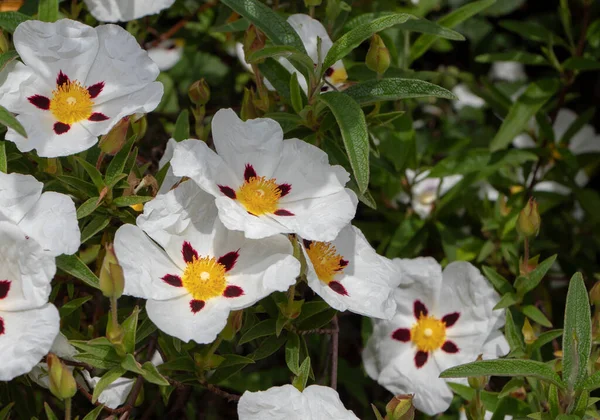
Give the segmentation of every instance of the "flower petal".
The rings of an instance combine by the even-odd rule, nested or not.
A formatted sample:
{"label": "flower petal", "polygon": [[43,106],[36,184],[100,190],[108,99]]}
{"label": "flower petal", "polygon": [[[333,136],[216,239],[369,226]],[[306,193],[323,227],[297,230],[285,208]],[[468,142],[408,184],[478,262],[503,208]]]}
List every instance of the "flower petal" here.
{"label": "flower petal", "polygon": [[309,407],[302,395],[302,393],[293,386],[288,384],[283,386],[270,388],[265,391],[259,391],[255,392],[245,391],[238,403],[237,412],[240,420],[309,419],[311,418]]}
{"label": "flower petal", "polygon": [[44,91],[38,88],[44,82],[40,82],[39,77],[28,67],[17,60],[12,60],[0,73],[0,105],[15,113],[25,112],[29,107],[29,103],[22,100],[30,95],[27,93],[40,94],[47,94],[50,90]]}
{"label": "flower petal", "polygon": [[[400,287],[396,289],[395,295],[397,303],[397,312],[409,316],[414,322],[414,302],[418,300],[422,302],[428,309],[431,312],[438,299],[442,285],[442,273],[441,266],[432,257],[420,257],[413,259],[402,259],[396,258],[393,261],[401,271],[404,280]],[[445,314],[454,311],[447,311],[440,315],[440,319]]]}
{"label": "flower petal", "polygon": [[[281,233],[293,232],[277,221],[275,217],[261,216],[256,216],[249,214],[245,208],[236,201],[224,196],[216,198],[215,203],[218,209],[219,214],[219,218],[228,229],[238,231],[243,231],[246,237],[252,239],[261,239]],[[282,216],[277,219],[286,218],[293,218],[293,216]]]}
{"label": "flower petal", "polygon": [[183,53],[183,48],[177,45],[177,41],[172,40],[161,41],[157,46],[147,50],[149,56],[157,65],[160,71],[167,71],[177,64],[182,57]]}
{"label": "flower petal", "polygon": [[145,0],[84,0],[90,12],[94,18],[100,21],[105,22],[130,21],[144,16],[156,14],[172,5],[175,0],[155,0],[151,1]]}
{"label": "flower petal", "polygon": [[[134,386],[135,380],[127,377],[120,377],[114,381],[103,390],[98,397],[98,402],[105,405],[107,408],[115,409],[126,402],[128,396]],[[102,377],[91,377],[89,373],[84,369],[82,372],[85,379],[90,388],[94,389]]]}
{"label": "flower petal", "polygon": [[25,175],[16,173],[6,174],[0,171],[0,215],[9,220],[15,223],[19,223],[28,212],[33,208],[40,197],[43,189],[43,184],[30,175]]}
{"label": "flower petal", "polygon": [[351,411],[346,409],[341,401],[338,393],[333,389],[326,386],[312,385],[304,389],[303,394],[307,401],[310,414],[309,418],[316,419],[320,418],[346,420],[359,420],[357,416]]}
{"label": "flower petal", "polygon": [[[172,167],[169,167],[158,192],[158,194],[164,194],[168,192],[173,186],[179,182],[181,178],[174,175]],[[177,142],[172,138],[168,140],[165,151],[163,155],[159,161],[159,169],[162,169],[166,164],[170,162],[173,157],[174,149]]]}
{"label": "flower petal", "polygon": [[308,54],[315,63],[317,63],[319,56],[317,47],[318,43],[317,37],[321,39],[321,61],[327,55],[333,44],[330,37],[322,23],[306,14],[293,14],[287,18],[287,21],[298,34],[300,37]]}

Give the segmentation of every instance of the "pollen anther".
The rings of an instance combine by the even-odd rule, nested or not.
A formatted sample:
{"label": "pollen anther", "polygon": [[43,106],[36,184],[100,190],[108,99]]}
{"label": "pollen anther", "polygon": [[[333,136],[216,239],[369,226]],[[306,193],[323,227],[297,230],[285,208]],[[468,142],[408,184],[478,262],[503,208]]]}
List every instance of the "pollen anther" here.
{"label": "pollen anther", "polygon": [[446,327],[444,322],[432,316],[421,315],[416,323],[412,328],[410,336],[412,341],[418,349],[419,351],[428,352],[439,349],[444,344],[446,337]]}
{"label": "pollen anther", "polygon": [[237,190],[236,195],[237,200],[245,207],[247,211],[254,215],[258,216],[266,214],[273,214],[278,208],[278,203],[281,196],[281,191],[275,179],[267,179],[264,177],[258,177],[252,176],[246,180],[242,186]]}
{"label": "pollen anther", "polygon": [[87,89],[81,85],[78,81],[67,81],[59,86],[52,92],[52,96],[49,108],[55,118],[60,122],[67,124],[72,124],[83,120],[87,120],[92,114],[92,107],[94,104]]}
{"label": "pollen anther", "polygon": [[221,264],[213,257],[206,257],[198,258],[194,256],[191,262],[188,262],[182,278],[182,284],[192,296],[194,300],[202,301],[206,301],[217,296],[221,296],[226,288],[225,266]]}
{"label": "pollen anther", "polygon": [[343,259],[341,255],[337,253],[336,247],[327,242],[312,242],[306,250],[309,257],[312,263],[318,278],[323,282],[327,284],[333,281],[336,274],[342,273],[346,264],[342,264]]}

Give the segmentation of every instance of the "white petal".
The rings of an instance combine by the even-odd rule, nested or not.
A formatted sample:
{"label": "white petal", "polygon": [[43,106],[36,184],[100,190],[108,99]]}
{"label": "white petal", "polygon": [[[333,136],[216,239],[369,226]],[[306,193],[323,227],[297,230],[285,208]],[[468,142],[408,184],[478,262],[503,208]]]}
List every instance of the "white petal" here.
{"label": "white petal", "polygon": [[481,108],[485,105],[485,101],[470,90],[467,85],[463,84],[457,84],[452,90],[452,92],[458,99],[453,102],[455,109],[459,110],[465,107]]}
{"label": "white petal", "polygon": [[47,304],[41,308],[14,312],[0,311],[0,317],[3,323],[4,331],[0,336],[0,359],[4,361],[0,366],[0,381],[8,381],[18,376],[29,372],[48,352],[59,330],[59,315],[57,310],[52,304]]}
{"label": "white petal", "polygon": [[239,420],[262,420],[303,419],[310,419],[310,411],[307,403],[301,392],[290,384],[278,387],[272,387],[265,391],[259,391],[255,392],[245,391],[238,403],[237,413],[238,411]]}
{"label": "white petal", "polygon": [[19,113],[28,108],[29,102],[24,100],[27,96],[23,91],[25,86],[38,85],[36,82],[39,77],[28,67],[24,65],[18,60],[12,60],[0,73],[0,105],[15,113]]}
{"label": "white petal", "polygon": [[316,64],[318,60],[317,38],[321,38],[321,60],[323,60],[331,48],[333,44],[323,24],[317,20],[305,14],[295,14],[288,17],[287,21],[298,34],[300,37],[308,54]]}
{"label": "white petal", "polygon": [[235,53],[239,61],[242,65],[248,72],[253,73],[252,67],[246,62],[245,58],[245,54],[244,50],[243,45],[241,42],[237,42],[235,46]]}
{"label": "white petal", "polygon": [[9,311],[23,310],[37,308],[46,303],[51,290],[50,282],[56,271],[55,258],[43,250],[35,240],[26,237],[25,233],[16,226],[9,222],[0,222],[0,274],[0,279],[10,281],[7,294],[0,302],[0,310]]}
{"label": "white petal", "polygon": [[[98,398],[98,402],[110,408],[115,409],[126,402],[127,398],[136,380],[130,378],[120,377],[107,386],[100,394]],[[92,390],[97,385],[101,378],[99,377],[91,377],[89,373],[85,369],[82,372],[85,379]]]}
{"label": "white petal", "polygon": [[30,175],[24,175],[15,173],[7,174],[0,172],[0,216],[17,224],[32,208],[39,199],[43,188],[43,184]]}
{"label": "white petal", "polygon": [[167,71],[177,64],[183,55],[183,48],[177,44],[177,41],[169,40],[160,42],[157,46],[147,50],[149,56],[157,65],[160,71]]}
{"label": "white petal", "polygon": [[442,177],[442,181],[440,189],[440,195],[443,195],[451,189],[464,178],[463,177],[462,175],[450,175],[443,178]]}
{"label": "white petal", "polygon": [[370,317],[391,319],[396,311],[396,302],[394,298],[394,290],[401,281],[401,273],[398,267],[390,260],[377,254],[357,227],[347,225],[332,242],[343,259],[348,261],[348,265],[334,279],[346,289],[348,295],[342,295],[334,291],[318,278],[309,257],[305,252],[308,266],[307,279],[310,287],[335,309],[342,311],[346,310]]}
{"label": "white petal", "polygon": [[525,80],[527,77],[525,73],[523,64],[518,62],[502,61],[492,63],[490,71],[490,76],[492,79],[505,80],[511,82]]}
{"label": "white petal", "polygon": [[[575,112],[567,108],[561,108],[557,114],[556,119],[553,125],[553,129],[555,136],[555,140],[556,142],[560,141],[568,129],[576,120],[578,116]],[[593,128],[592,131],[593,134]]]}
{"label": "white petal", "polygon": [[76,253],[80,245],[80,233],[77,219],[75,206],[72,199],[66,195],[54,192],[44,192],[34,206],[19,223],[19,227],[28,235],[37,241],[44,249],[49,251],[54,256],[65,254],[70,255]]}
{"label": "white petal", "polygon": [[537,147],[535,142],[530,135],[526,133],[518,134],[512,142],[513,146],[519,149],[529,148],[533,148]]}
{"label": "white petal", "polygon": [[13,40],[17,51],[25,64],[42,77],[50,85],[55,86],[57,77],[60,70],[72,80],[84,81],[91,67],[98,52],[99,43],[97,34],[95,29],[77,21],[66,19],[62,19],[52,23],[48,23],[35,20],[29,20],[19,25],[15,31]]}
{"label": "white petal", "polygon": [[205,306],[197,312],[193,313],[190,306],[191,296],[187,295],[169,300],[160,301],[149,299],[146,304],[146,310],[149,317],[159,329],[172,336],[176,337],[185,342],[192,340],[199,344],[205,344],[213,342],[226,325],[228,316],[231,308],[228,301],[224,298],[219,297],[210,299],[205,302]]}
{"label": "white petal", "polygon": [[154,244],[139,227],[131,225],[123,225],[116,231],[114,244],[117,257],[123,269],[125,280],[124,294],[150,299],[169,299],[187,294],[185,288],[172,286],[163,281],[162,277],[168,274],[175,275],[182,275],[181,271],[177,265],[169,259],[167,255]]}
{"label": "white petal", "polygon": [[438,300],[442,285],[442,272],[440,264],[432,257],[419,257],[414,259],[404,259],[396,258],[393,261],[402,272],[403,282],[395,292],[395,297],[398,304],[398,312],[409,316],[413,316],[413,307],[416,300],[420,301],[431,311]]}
{"label": "white petal", "polygon": [[568,195],[572,192],[570,188],[559,183],[554,181],[543,181],[535,184],[533,190],[537,192],[548,192],[563,195]]}
{"label": "white petal", "polygon": [[359,420],[357,416],[351,411],[346,409],[341,401],[338,393],[333,389],[325,386],[311,385],[304,389],[303,394],[306,398],[311,416],[312,419],[318,419],[355,420]]}
{"label": "white petal", "polygon": [[243,231],[246,237],[252,239],[260,239],[281,233],[285,233],[293,231],[284,226],[272,217],[262,216],[257,217],[248,213],[244,207],[236,201],[224,196],[216,198],[215,203],[219,212],[219,217],[221,221],[228,229],[232,230]]}
{"label": "white petal", "polygon": [[[169,167],[158,192],[158,194],[162,194],[166,193],[176,184],[181,180],[181,177],[175,176],[173,172],[173,168]],[[177,142],[172,138],[168,140],[167,145],[165,151],[163,155],[159,161],[159,169],[162,169],[166,164],[170,162],[173,157],[174,149]]]}
{"label": "white petal", "polygon": [[50,352],[54,353],[63,359],[74,361],[74,356],[79,353],[76,348],[70,344],[66,336],[61,333],[59,333],[56,337],[51,347]]}
{"label": "white petal", "polygon": [[97,20],[106,22],[127,21],[137,19],[144,16],[156,14],[163,10],[168,8],[173,4],[175,0],[84,0],[90,12]]}

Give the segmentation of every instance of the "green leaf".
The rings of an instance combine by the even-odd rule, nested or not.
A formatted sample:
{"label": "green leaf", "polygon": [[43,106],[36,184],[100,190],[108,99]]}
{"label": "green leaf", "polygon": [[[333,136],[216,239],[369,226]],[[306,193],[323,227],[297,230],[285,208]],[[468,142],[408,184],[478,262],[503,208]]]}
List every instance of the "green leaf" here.
{"label": "green leaf", "polygon": [[292,106],[295,112],[299,114],[303,110],[304,106],[303,100],[301,92],[302,92],[298,81],[298,75],[299,74],[295,73],[291,75],[290,82],[290,90]]}
{"label": "green leaf", "polygon": [[457,99],[450,91],[431,83],[416,79],[389,78],[380,80],[370,80],[358,83],[349,87],[343,92],[351,97],[358,103],[362,105],[366,105],[382,101],[392,101],[410,98],[430,97],[434,97],[454,100]]}
{"label": "green leaf", "polygon": [[149,361],[146,361],[142,366],[143,371],[142,375],[146,381],[161,386],[168,386],[169,382],[159,373],[156,366]]}
{"label": "green leaf", "polygon": [[546,44],[551,43],[559,43],[562,45],[568,46],[565,41],[543,26],[535,22],[529,22],[521,20],[505,20],[500,22],[500,26],[519,35],[525,39]]}
{"label": "green leaf", "polygon": [[546,58],[540,55],[521,51],[508,51],[510,52],[497,53],[493,53],[483,54],[476,57],[474,61],[481,63],[490,63],[500,61],[512,61],[522,63],[526,65],[550,65]]}
{"label": "green leaf", "polygon": [[359,104],[347,95],[339,92],[329,92],[319,96],[319,99],[329,107],[336,119],[340,128],[345,148],[348,155],[353,173],[360,191],[363,192],[367,190],[369,182],[369,142],[367,128],[364,114]]}
{"label": "green leaf", "polygon": [[121,367],[127,370],[136,374],[143,374],[143,372],[141,364],[135,360],[135,357],[131,354],[127,354],[124,358],[121,363]]}
{"label": "green leaf", "polygon": [[122,327],[124,332],[123,344],[126,352],[133,353],[135,349],[136,337],[137,326],[138,320],[138,316],[140,311],[138,307],[139,306],[135,306],[130,316],[122,323]]}
{"label": "green leaf", "polygon": [[89,295],[84,297],[71,300],[61,307],[59,310],[60,317],[63,318],[71,314],[78,308],[91,299],[93,296]]}
{"label": "green leaf", "polygon": [[5,145],[5,141],[0,140],[0,172],[7,173],[8,169],[7,168],[7,161],[8,163]]}
{"label": "green leaf", "polygon": [[58,0],[40,0],[38,7],[38,20],[45,22],[54,22],[58,20],[59,15],[59,11]]}
{"label": "green leaf", "polygon": [[122,174],[130,152],[132,147],[135,140],[135,136],[132,136],[131,138],[125,145],[113,158],[107,168],[105,176],[105,181],[107,185],[114,185],[113,183],[116,178]]}
{"label": "green leaf", "polygon": [[588,377],[581,385],[580,389],[588,391],[591,391],[600,388],[600,371],[598,371]]}
{"label": "green leaf", "polygon": [[274,334],[275,332],[275,328],[276,320],[272,319],[269,319],[262,321],[250,328],[247,332],[243,334],[238,343],[240,345],[247,343],[258,338]]}
{"label": "green leaf", "polygon": [[11,62],[19,56],[16,50],[11,50],[1,54],[0,55],[0,72]]}
{"label": "green leaf", "polygon": [[548,365],[541,362],[530,360],[502,359],[496,360],[483,360],[457,366],[446,370],[440,374],[440,378],[460,378],[476,376],[504,376],[511,377],[518,376],[533,377],[554,384],[559,388],[564,389],[564,385],[556,372]]}
{"label": "green leaf", "polygon": [[551,267],[554,263],[557,257],[556,253],[542,262],[533,270],[526,276],[519,276],[516,280],[514,285],[518,292],[522,295],[534,289],[541,281]]}
{"label": "green leaf", "polygon": [[113,204],[118,207],[126,207],[134,205],[139,204],[145,203],[152,200],[154,198],[151,196],[140,196],[133,195],[129,196],[125,196],[119,197],[113,200]]}
{"label": "green leaf", "polygon": [[417,18],[415,19],[410,19],[398,26],[400,30],[413,32],[430,34],[437,37],[457,41],[464,41],[465,37],[461,34],[429,20],[421,18]]}
{"label": "green leaf", "polygon": [[61,175],[56,178],[63,183],[73,188],[79,192],[85,194],[87,197],[96,196],[99,194],[96,188],[92,183],[88,182],[76,177],[67,175]]}
{"label": "green leaf", "polygon": [[173,134],[173,138],[178,142],[190,138],[189,110],[185,109],[179,114],[175,124],[175,128]]}
{"label": "green leaf", "polygon": [[[291,104],[290,80],[291,76],[287,69],[274,59],[268,58],[263,63],[257,64],[261,73],[273,86],[278,93],[280,95],[289,103]],[[302,91],[303,101],[306,95]]]}
{"label": "green leaf", "polygon": [[[395,14],[382,17],[363,24],[351,30],[342,36],[334,43],[324,59],[321,75],[336,62],[344,57],[357,47],[364,41],[369,38],[374,34],[388,28],[405,22],[409,19],[415,17],[408,14],[400,13],[402,14]],[[428,35],[434,38],[436,36]]]}
{"label": "green leaf", "polygon": [[243,365],[254,364],[255,362],[253,359],[243,356],[235,354],[225,354],[227,355],[223,355],[224,359],[223,362],[218,366],[221,367],[225,367],[238,365],[243,364]]}
{"label": "green leaf", "polygon": [[307,356],[302,363],[299,369],[298,375],[293,379],[292,384],[297,389],[302,392],[305,388],[307,383],[311,368],[311,362],[310,357]]}
{"label": "green leaf", "polygon": [[[471,17],[479,13],[494,4],[496,0],[481,0],[466,4],[441,18],[437,22],[440,26],[448,28],[453,28]],[[423,34],[415,41],[411,48],[410,55],[411,62],[423,55],[434,43],[437,39],[435,35],[427,34]]]}
{"label": "green leaf", "polygon": [[75,159],[82,167],[90,177],[93,183],[96,187],[99,194],[105,186],[104,181],[100,172],[96,167],[85,160],[78,156],[74,156]]}
{"label": "green leaf", "polygon": [[55,414],[50,406],[47,402],[44,402],[44,410],[48,420],[59,420],[59,419]]}
{"label": "green leaf", "polygon": [[56,258],[56,263],[58,268],[67,273],[81,280],[88,285],[97,289],[99,289],[99,279],[87,266],[84,262],[75,255],[61,255]]}
{"label": "green leaf", "polygon": [[543,326],[548,328],[552,328],[552,324],[539,308],[533,305],[526,305],[521,308],[522,313],[532,320]]}
{"label": "green leaf", "polygon": [[87,414],[83,419],[84,420],[96,420],[102,411],[104,407],[104,405],[99,405]]}
{"label": "green leaf", "polygon": [[591,71],[600,70],[600,61],[588,58],[582,57],[569,57],[566,61],[562,63],[563,68],[569,70],[587,71]]}
{"label": "green leaf", "polygon": [[307,55],[290,46],[267,46],[253,53],[247,57],[246,61],[250,64],[261,61],[267,58],[285,58],[299,65],[298,69],[302,71],[303,74],[311,74],[314,70],[314,63],[311,58]]}
{"label": "green leaf", "polygon": [[93,213],[96,208],[98,207],[99,203],[99,197],[92,197],[80,205],[77,209],[76,215],[78,220],[83,218]]}
{"label": "green leaf", "polygon": [[299,336],[295,333],[290,333],[287,340],[285,350],[285,355],[286,363],[289,369],[294,375],[298,376],[300,367],[299,365],[300,349],[300,340]]}
{"label": "green leaf", "polygon": [[570,390],[575,389],[580,389],[587,375],[587,370],[588,360],[590,356],[592,342],[591,325],[591,315],[588,295],[583,278],[581,273],[575,273],[570,281],[566,302],[564,321],[564,330],[562,347],[563,351],[563,377]]}
{"label": "green leaf", "polygon": [[278,337],[272,335],[265,339],[255,351],[247,356],[251,358],[256,361],[261,360],[271,355],[277,351],[282,347],[287,340],[286,334],[282,334]]}
{"label": "green leaf", "polygon": [[93,217],[91,221],[85,226],[81,233],[81,242],[82,244],[86,242],[99,232],[106,228],[109,224],[111,220],[109,216],[103,215],[100,215]]}
{"label": "green leaf", "polygon": [[494,310],[507,308],[513,305],[519,301],[514,293],[510,292],[503,295],[498,303],[495,305]]}
{"label": "green leaf", "polygon": [[[195,372],[196,368],[194,360],[188,356],[182,356],[168,361],[157,367],[161,371],[170,371],[175,370],[173,371]],[[138,338],[138,344],[139,342],[139,336]]]}
{"label": "green leaf", "polygon": [[505,149],[513,140],[527,125],[529,121],[554,94],[558,88],[558,81],[553,79],[544,79],[531,83],[524,92],[511,107],[507,116],[490,144],[490,150],[495,151]]}
{"label": "green leaf", "polygon": [[110,370],[104,374],[94,388],[92,398],[92,402],[95,403],[102,392],[117,379],[123,376],[127,372],[121,365]]}
{"label": "green leaf", "polygon": [[492,268],[488,266],[483,266],[482,269],[483,273],[487,279],[491,282],[495,289],[502,295],[509,293],[514,291],[514,290],[510,283],[496,271]]}
{"label": "green leaf", "polygon": [[306,52],[302,41],[296,32],[284,18],[267,6],[257,0],[222,0],[223,3],[255,25],[259,29],[270,39],[276,44],[293,46],[301,52]]}
{"label": "green leaf", "polygon": [[75,356],[77,360],[88,364],[96,368],[105,370],[109,370],[115,368],[120,367],[120,361],[107,360],[103,358],[86,353],[82,354],[79,354]]}
{"label": "green leaf", "polygon": [[15,404],[15,402],[12,402],[8,404],[0,410],[0,420],[8,420],[10,419],[9,415],[12,408]]}
{"label": "green leaf", "polygon": [[531,353],[539,349],[544,345],[550,342],[559,337],[563,334],[563,330],[559,329],[554,330],[543,332],[545,333],[540,334],[536,341],[530,345]]}
{"label": "green leaf", "polygon": [[10,33],[13,33],[18,25],[26,21],[31,19],[31,17],[19,12],[0,12],[0,28]]}
{"label": "green leaf", "polygon": [[511,350],[525,350],[524,341],[521,329],[516,326],[514,319],[510,310],[506,310],[505,336],[510,346]]}
{"label": "green leaf", "polygon": [[250,24],[248,20],[244,18],[240,18],[232,22],[227,23],[223,25],[217,26],[210,28],[210,32],[226,32],[224,33],[233,32],[238,32],[247,30]]}
{"label": "green leaf", "polygon": [[0,124],[1,124],[16,131],[20,135],[27,138],[27,135],[25,130],[19,121],[4,107],[0,106]]}

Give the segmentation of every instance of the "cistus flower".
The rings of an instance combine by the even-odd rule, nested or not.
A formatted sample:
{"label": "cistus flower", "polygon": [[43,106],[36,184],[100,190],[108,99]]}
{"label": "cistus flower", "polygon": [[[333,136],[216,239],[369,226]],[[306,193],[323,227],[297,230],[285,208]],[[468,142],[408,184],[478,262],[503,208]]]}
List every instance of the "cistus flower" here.
{"label": "cistus flower", "polygon": [[503,61],[499,61],[493,63],[490,69],[489,75],[491,79],[498,80],[504,80],[510,82],[515,82],[520,81],[528,79],[523,64],[518,62]]}
{"label": "cistus flower", "polygon": [[504,310],[492,310],[500,298],[489,283],[474,266],[465,262],[453,262],[442,271],[441,266],[433,259],[429,257],[410,260],[393,260],[405,274],[406,284],[396,289],[397,311],[392,321],[374,320],[374,331],[363,353],[363,361],[368,375],[394,394],[414,394],[414,406],[430,416],[443,412],[451,405],[452,393],[444,379],[438,378],[441,372],[453,366],[474,361],[482,352],[484,358],[495,358],[508,352],[508,344],[499,330],[504,321]]}
{"label": "cistus flower", "polygon": [[243,121],[230,109],[217,111],[212,121],[213,140],[217,153],[210,149],[204,141],[186,140],[176,144],[171,164],[175,176],[188,176],[203,189],[216,197],[216,203],[221,221],[228,229],[243,231],[248,238],[257,239],[283,233],[298,233],[303,239],[319,241],[332,241],[354,216],[357,204],[356,194],[344,187],[350,176],[343,167],[329,165],[327,154],[320,149],[299,139],[283,139],[282,127],[275,121],[265,118]]}
{"label": "cistus flower", "polygon": [[84,0],[84,1],[93,17],[99,21],[106,22],[118,22],[134,20],[144,16],[156,14],[172,6],[175,0]]}
{"label": "cistus flower", "polygon": [[9,381],[18,376],[27,373],[46,355],[59,331],[59,315],[57,309],[51,304],[47,303],[51,288],[50,283],[56,271],[54,257],[44,250],[34,239],[29,237],[12,222],[0,221],[0,284],[0,358],[3,362],[0,366],[0,381]]}
{"label": "cistus flower", "polygon": [[149,317],[159,329],[186,342],[193,340],[199,343],[210,343],[226,325],[230,311],[246,308],[274,291],[284,291],[294,283],[300,269],[300,264],[292,255],[292,246],[288,239],[282,235],[262,240],[247,240],[241,232],[233,232],[226,229],[219,220],[213,198],[192,182],[187,181],[168,193],[159,196],[145,205],[143,214],[138,217],[136,225],[122,225],[116,234],[114,243],[116,254],[125,276],[125,294],[147,299],[146,310]]}
{"label": "cistus flower", "polygon": [[463,179],[462,175],[452,175],[441,178],[428,178],[430,171],[426,170],[418,174],[414,170],[406,169],[406,177],[411,189],[410,196],[403,192],[397,196],[397,200],[405,204],[410,204],[411,208],[423,219],[427,218],[432,211],[437,200]]}
{"label": "cistus flower", "polygon": [[103,25],[93,28],[73,20],[63,19],[53,23],[30,20],[19,25],[15,31],[13,41],[23,63],[15,61],[9,64],[5,75],[0,75],[0,105],[17,114],[17,118],[26,130],[26,138],[9,128],[5,139],[14,142],[21,152],[36,150],[39,156],[46,157],[66,156],[88,149],[98,141],[98,136],[105,134],[124,117],[136,113],[150,112],[158,105],[163,93],[162,83],[154,82],[159,73],[158,67],[140,47],[134,37],[122,28],[115,25]]}
{"label": "cistus flower", "polygon": [[325,386],[313,385],[307,387],[301,392],[290,384],[278,387],[272,387],[265,391],[250,392],[246,390],[238,402],[238,415],[240,420],[292,419],[315,420],[325,419],[348,420],[358,420],[357,416],[351,411],[346,409],[341,401],[337,392],[333,389]]}
{"label": "cistus flower", "polygon": [[63,254],[74,254],[80,246],[80,235],[75,206],[71,198],[66,195],[54,192],[42,192],[43,184],[30,175],[24,175],[15,173],[7,174],[0,172],[0,220],[12,222],[26,235],[32,238],[47,252],[53,257]]}
{"label": "cistus flower", "polygon": [[167,71],[176,65],[182,57],[184,43],[183,39],[170,39],[161,42],[154,47],[147,48],[148,55],[157,65],[160,71]]}
{"label": "cistus flower", "polygon": [[332,307],[340,311],[346,310],[370,317],[389,319],[396,313],[396,302],[394,298],[394,291],[401,281],[401,273],[397,266],[390,260],[377,254],[359,229],[353,226],[349,225],[342,229],[336,238],[330,242],[320,242],[303,240],[303,247],[307,263],[307,278],[309,286]]}
{"label": "cistus flower", "polygon": [[458,98],[452,102],[454,108],[458,111],[466,107],[476,108],[477,109],[481,108],[485,106],[485,101],[480,97],[476,95],[471,91],[467,85],[462,83],[457,85],[452,89],[452,93]]}
{"label": "cistus flower", "polygon": [[[160,187],[157,194],[163,194],[169,191],[182,178],[174,175],[172,165],[167,170],[167,171]],[[159,161],[159,170],[169,163],[173,157],[174,150],[177,143],[172,137],[168,141],[163,155]]]}

